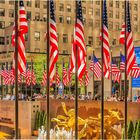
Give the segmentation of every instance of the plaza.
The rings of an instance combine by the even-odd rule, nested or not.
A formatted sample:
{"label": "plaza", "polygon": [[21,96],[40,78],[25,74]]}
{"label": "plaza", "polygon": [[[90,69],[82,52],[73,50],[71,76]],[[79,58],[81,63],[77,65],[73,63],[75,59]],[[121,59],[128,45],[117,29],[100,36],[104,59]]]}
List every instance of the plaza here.
{"label": "plaza", "polygon": [[140,139],[140,84],[140,1],[138,0],[131,1],[127,0],[79,0],[75,1],[61,0],[5,0],[1,0],[0,3],[0,91],[0,139]]}

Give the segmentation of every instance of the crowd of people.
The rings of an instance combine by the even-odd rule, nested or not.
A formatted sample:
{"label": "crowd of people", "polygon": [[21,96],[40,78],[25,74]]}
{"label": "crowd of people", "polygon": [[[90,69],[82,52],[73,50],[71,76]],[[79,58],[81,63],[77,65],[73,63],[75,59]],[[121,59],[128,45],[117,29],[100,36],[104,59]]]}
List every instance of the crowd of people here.
{"label": "crowd of people", "polygon": [[[33,101],[42,99],[46,99],[47,98],[47,94],[35,93],[31,96],[33,97],[27,95],[27,94],[20,93],[18,94],[19,100],[29,101]],[[60,100],[58,99],[69,100],[75,100],[75,94],[50,94],[50,98],[52,99],[56,99]],[[100,94],[96,94],[93,98],[93,95],[91,94],[86,94],[88,95],[82,94],[81,93],[78,97],[78,100],[101,100],[101,98]],[[106,96],[104,100],[107,101],[114,101],[118,102],[120,101],[124,101],[124,96],[117,96],[117,94],[112,94],[111,96],[107,97]],[[5,94],[2,98],[2,95],[0,95],[0,99],[3,100],[15,100],[16,96],[15,98],[15,94],[13,94],[7,93],[9,94]],[[133,102],[137,102],[140,103],[140,96],[138,95],[134,95],[132,100]],[[127,101],[131,101],[128,96]]]}

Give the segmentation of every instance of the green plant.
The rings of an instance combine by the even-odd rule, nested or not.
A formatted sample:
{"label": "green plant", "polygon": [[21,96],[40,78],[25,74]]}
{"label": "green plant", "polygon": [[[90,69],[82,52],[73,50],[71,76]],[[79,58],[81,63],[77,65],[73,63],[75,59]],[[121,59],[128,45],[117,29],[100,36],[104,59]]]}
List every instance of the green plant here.
{"label": "green plant", "polygon": [[133,132],[134,130],[134,126],[132,121],[130,121],[128,128],[128,139],[131,139],[132,137]]}
{"label": "green plant", "polygon": [[137,127],[138,122],[136,121],[135,125],[132,136],[132,140],[135,140],[135,138]]}
{"label": "green plant", "polygon": [[35,124],[35,130],[39,130],[38,129],[42,127],[40,126],[44,126],[45,128],[46,124],[46,120],[47,116],[45,112],[46,111],[40,111],[42,112],[37,111],[36,113]]}
{"label": "green plant", "polygon": [[136,134],[135,135],[135,139],[138,140],[140,139],[140,120],[137,125]]}

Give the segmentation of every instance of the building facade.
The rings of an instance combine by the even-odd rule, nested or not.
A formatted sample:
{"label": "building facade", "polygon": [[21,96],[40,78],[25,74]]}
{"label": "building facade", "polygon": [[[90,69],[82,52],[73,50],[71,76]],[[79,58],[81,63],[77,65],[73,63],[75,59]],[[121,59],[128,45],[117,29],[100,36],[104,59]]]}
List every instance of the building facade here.
{"label": "building facade", "polygon": [[[28,19],[29,31],[25,37],[26,41],[26,50],[29,52],[46,52],[46,44],[47,40],[46,40],[45,36],[47,29],[46,20],[47,22],[47,1],[43,0],[24,0],[24,3],[26,11],[27,19]],[[58,39],[59,53],[64,54],[71,54],[71,49],[74,29],[75,19],[75,0],[55,0],[55,10],[56,20]],[[89,46],[95,49],[95,54],[97,57],[101,57],[101,43],[99,39],[100,34],[101,20],[101,0],[82,0],[83,15],[84,27],[85,39],[87,50]],[[2,62],[8,61],[6,60],[12,61],[12,55],[6,53],[14,50],[11,44],[11,39],[12,31],[14,20],[14,1],[10,0],[0,0],[0,57]],[[123,47],[119,43],[119,38],[122,24],[124,21],[124,0],[107,0],[108,21],[109,39],[111,49],[113,53],[113,57],[116,57],[120,55],[120,49],[122,49],[122,53],[124,51]],[[140,0],[134,0],[130,2],[131,19],[132,25],[133,35],[134,41],[134,45],[136,46],[140,45]],[[86,51],[88,52],[88,59],[91,59],[92,51]],[[110,82],[105,82],[107,88]],[[106,92],[110,92],[110,89],[108,87]],[[92,81],[90,86],[92,85]],[[91,89],[93,88],[88,88]]]}

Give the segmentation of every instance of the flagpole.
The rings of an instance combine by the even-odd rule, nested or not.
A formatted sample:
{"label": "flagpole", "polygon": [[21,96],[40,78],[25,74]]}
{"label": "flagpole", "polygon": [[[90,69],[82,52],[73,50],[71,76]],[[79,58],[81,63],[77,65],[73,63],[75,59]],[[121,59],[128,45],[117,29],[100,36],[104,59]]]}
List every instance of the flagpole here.
{"label": "flagpole", "polygon": [[31,102],[32,100],[32,96],[33,94],[32,95],[33,89],[32,79],[33,71],[33,61],[31,57]]}
{"label": "flagpole", "polygon": [[[78,71],[77,73],[78,69],[78,65],[77,63],[78,57],[78,47],[76,44],[76,52],[75,67],[75,139],[78,139]],[[78,6],[77,0],[75,1],[76,9],[76,14],[75,18],[77,21],[77,4]]]}
{"label": "flagpole", "polygon": [[64,91],[63,89],[63,94],[64,96],[65,86],[63,80],[63,71],[64,65],[63,67],[64,62],[64,58],[63,57],[62,64],[62,83]]}
{"label": "flagpole", "polygon": [[48,0],[47,3],[47,53],[46,51],[47,55],[47,88],[46,86],[47,94],[47,139],[49,140],[50,138],[50,101],[49,96],[50,98],[49,94],[50,96],[50,82],[49,69],[49,65],[50,57],[49,59],[50,55],[49,54],[50,50],[50,46],[49,48],[50,42],[50,35],[49,24],[49,20],[50,16],[49,18],[50,12],[50,1]]}
{"label": "flagpole", "polygon": [[94,57],[95,53],[93,48],[93,97],[92,97],[94,100],[95,95],[94,91],[95,93],[94,86]]}
{"label": "flagpole", "polygon": [[[4,95],[3,92],[4,94],[3,87],[3,78],[1,74],[1,88],[2,98],[2,100]],[[1,66],[1,69],[3,69],[3,63]]]}
{"label": "flagpole", "polygon": [[[68,71],[69,72],[68,76],[69,75],[68,79],[69,78],[68,82],[69,80],[69,92],[71,95],[71,73],[72,72]],[[70,68],[70,56],[69,58],[69,66]],[[69,68],[67,69],[69,70]]]}
{"label": "flagpole", "polygon": [[101,53],[101,57],[102,61],[101,60],[102,70],[101,85],[101,139],[104,139],[104,74],[103,63],[104,59],[103,50],[103,0],[101,2],[101,12],[102,10],[101,15],[101,23],[102,37]]}
{"label": "flagpole", "polygon": [[15,138],[18,139],[19,138],[18,127],[19,127],[18,124],[18,1],[16,0],[15,3],[15,98],[16,96],[15,103]]}
{"label": "flagpole", "polygon": [[110,77],[111,75],[110,80],[110,93],[112,96],[112,49],[110,52],[110,60],[111,58],[110,62],[111,60],[111,65],[110,70],[111,68],[111,72]]}
{"label": "flagpole", "polygon": [[[125,136],[124,138],[127,139],[127,47],[126,49],[127,45],[126,37],[127,35],[126,30],[128,29],[125,28],[125,81],[124,85],[125,91],[124,89],[125,93],[124,91],[125,95],[125,134],[124,132]],[[125,10],[124,8],[125,12],[124,10],[125,14],[125,27],[127,25],[127,15],[126,11],[127,7],[127,1],[125,0]]]}
{"label": "flagpole", "polygon": [[[120,69],[121,74],[120,79],[120,97],[122,97],[122,71]],[[120,50],[120,54],[122,54],[121,48]],[[121,62],[121,55],[120,57],[120,64]]]}
{"label": "flagpole", "polygon": [[[26,99],[27,97],[27,81],[26,83],[27,79],[28,78],[25,78],[25,82],[26,92]],[[26,77],[27,75],[27,61],[26,63]]]}
{"label": "flagpole", "polygon": [[130,100],[132,103],[132,75],[130,78]]}
{"label": "flagpole", "polygon": [[[55,93],[57,96],[57,76],[55,72]],[[56,64],[56,73],[57,71],[57,62]]]}

